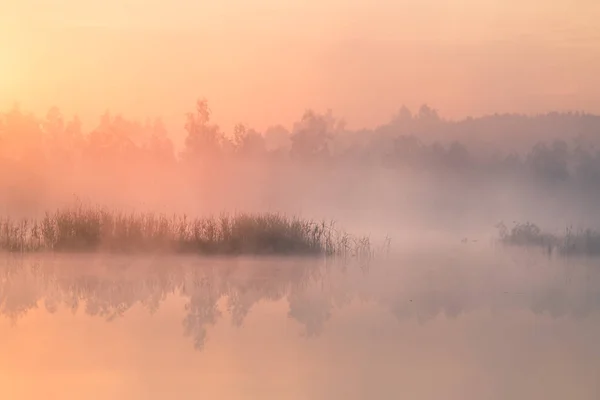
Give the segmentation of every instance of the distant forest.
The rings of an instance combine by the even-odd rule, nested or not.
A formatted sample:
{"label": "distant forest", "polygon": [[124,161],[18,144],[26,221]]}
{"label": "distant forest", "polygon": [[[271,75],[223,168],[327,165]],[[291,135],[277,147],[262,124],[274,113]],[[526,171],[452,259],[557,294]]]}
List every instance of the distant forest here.
{"label": "distant forest", "polygon": [[372,167],[413,172],[421,171],[435,175],[452,174],[488,182],[499,179],[535,182],[542,185],[561,185],[595,191],[600,188],[600,117],[583,113],[551,113],[533,116],[517,115],[493,115],[456,121],[445,120],[435,109],[425,105],[414,113],[404,107],[386,123],[373,129],[350,130],[330,112],[320,113],[308,109],[292,127],[275,126],[260,132],[240,124],[227,134],[213,121],[207,100],[198,100],[193,111],[187,114],[184,127],[186,135],[182,149],[176,149],[171,136],[160,120],[142,123],[117,115],[104,114],[93,129],[84,133],[78,117],[66,118],[57,108],[53,108],[42,118],[15,107],[0,115],[0,188],[21,187],[26,180],[28,187],[43,174],[47,183],[53,175],[64,182],[71,174],[88,172],[85,181],[90,182],[98,179],[125,176],[134,170],[143,175],[160,174],[164,171],[204,171],[207,175],[229,170],[226,165],[259,165],[267,169],[279,170],[279,164],[311,166],[311,171],[324,171],[346,167],[348,171],[367,170]]}

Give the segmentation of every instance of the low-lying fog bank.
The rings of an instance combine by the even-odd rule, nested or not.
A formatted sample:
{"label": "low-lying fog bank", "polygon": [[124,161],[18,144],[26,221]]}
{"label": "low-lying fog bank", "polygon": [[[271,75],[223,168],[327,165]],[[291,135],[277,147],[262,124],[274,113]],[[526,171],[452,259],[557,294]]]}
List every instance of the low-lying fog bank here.
{"label": "low-lying fog bank", "polygon": [[290,130],[279,126],[260,133],[241,125],[228,135],[211,121],[207,103],[200,101],[186,121],[184,147],[176,150],[167,130],[159,123],[143,125],[119,116],[105,115],[96,128],[84,132],[76,119],[68,122],[56,108],[41,119],[17,109],[0,114],[0,214],[12,218],[42,218],[44,212],[72,204],[75,199],[129,212],[153,212],[201,217],[223,213],[282,213],[307,219],[335,221],[337,228],[382,241],[391,236],[398,243],[471,240],[488,241],[497,234],[495,224],[531,221],[553,232],[567,227],[596,229],[600,224],[597,201],[600,195],[600,154],[595,148],[600,118],[584,114],[554,113],[532,117],[513,115],[494,116],[448,122],[427,106],[414,115],[405,110],[377,129],[350,131],[330,114],[307,111]]}

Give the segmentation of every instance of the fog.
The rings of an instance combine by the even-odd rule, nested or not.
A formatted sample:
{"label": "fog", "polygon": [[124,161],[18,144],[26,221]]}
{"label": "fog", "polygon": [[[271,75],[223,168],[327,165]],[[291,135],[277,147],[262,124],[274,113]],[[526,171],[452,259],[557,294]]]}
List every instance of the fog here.
{"label": "fog", "polygon": [[600,398],[600,271],[597,264],[600,253],[600,84],[600,2],[588,0],[403,0],[391,1],[343,0],[226,0],[221,2],[116,0],[0,1],[0,399],[20,400],[307,399],[596,400]]}
{"label": "fog", "polygon": [[531,221],[549,231],[561,231],[566,227],[597,228],[596,198],[599,193],[600,161],[597,132],[600,127],[600,117],[582,113],[554,113],[532,116],[508,114],[449,121],[426,104],[413,112],[404,106],[388,121],[373,129],[351,130],[331,112],[305,111],[292,126],[276,125],[261,132],[240,124],[227,133],[213,119],[208,101],[201,99],[192,108],[184,123],[185,140],[178,146],[160,119],[138,122],[119,115],[105,114],[93,128],[84,130],[76,117],[65,116],[55,107],[41,118],[17,107],[0,114],[0,202],[4,216],[33,217],[77,201],[122,210],[201,215],[248,211],[271,211],[333,221],[343,228],[380,239],[388,235],[399,245],[420,241],[440,240],[454,242],[466,237],[486,241],[495,235],[495,224]]}

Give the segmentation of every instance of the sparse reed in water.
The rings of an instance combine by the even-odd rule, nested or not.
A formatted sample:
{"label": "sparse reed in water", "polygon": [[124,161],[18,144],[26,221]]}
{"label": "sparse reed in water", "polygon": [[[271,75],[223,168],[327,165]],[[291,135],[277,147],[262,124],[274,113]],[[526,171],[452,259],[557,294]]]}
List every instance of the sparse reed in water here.
{"label": "sparse reed in water", "polygon": [[549,253],[557,252],[557,254],[564,255],[600,256],[600,232],[590,229],[582,229],[574,232],[571,227],[567,227],[563,235],[557,235],[544,232],[536,225],[527,221],[526,223],[518,223],[509,230],[504,224],[497,224],[501,243],[507,245],[527,247],[538,247],[543,248]]}
{"label": "sparse reed in water", "polygon": [[191,218],[185,215],[168,215],[151,213],[127,213],[96,207],[79,205],[58,210],[39,219],[17,221],[7,218],[0,220],[0,250],[15,252],[49,251],[62,252],[164,252],[196,254],[260,254],[348,256],[363,257],[372,255],[369,237],[355,237],[335,229],[332,223],[317,222],[275,213],[249,213],[223,214],[218,217]]}

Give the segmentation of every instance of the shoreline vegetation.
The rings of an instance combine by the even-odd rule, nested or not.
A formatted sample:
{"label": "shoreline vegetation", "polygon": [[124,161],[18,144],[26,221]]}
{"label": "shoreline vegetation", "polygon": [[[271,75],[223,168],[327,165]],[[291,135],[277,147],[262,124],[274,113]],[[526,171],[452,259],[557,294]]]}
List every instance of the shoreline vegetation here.
{"label": "shoreline vegetation", "polygon": [[111,210],[103,207],[78,204],[46,213],[43,218],[14,220],[9,217],[0,218],[0,251],[25,253],[40,252],[83,253],[94,252],[117,253],[145,253],[219,255],[264,255],[369,257],[374,253],[368,236],[354,236],[336,229],[333,222],[316,221],[275,213],[248,213],[222,214],[216,217],[191,218],[187,215],[126,212]]}
{"label": "shoreline vegetation", "polygon": [[502,223],[495,225],[499,233],[499,242],[504,245],[508,246],[529,247],[536,247],[545,250],[549,255],[555,253],[561,256],[589,256],[596,257],[600,256],[600,232],[592,229],[582,229],[574,231],[572,227],[566,228],[564,233],[560,234],[553,234],[544,231],[534,223],[528,222],[515,224],[510,230]]}

